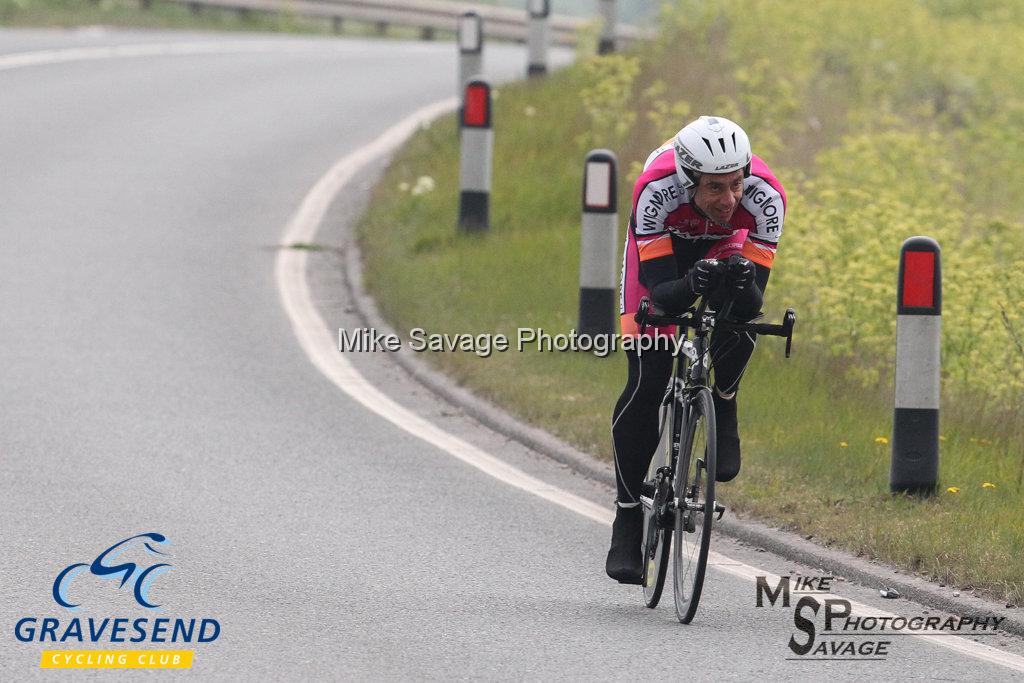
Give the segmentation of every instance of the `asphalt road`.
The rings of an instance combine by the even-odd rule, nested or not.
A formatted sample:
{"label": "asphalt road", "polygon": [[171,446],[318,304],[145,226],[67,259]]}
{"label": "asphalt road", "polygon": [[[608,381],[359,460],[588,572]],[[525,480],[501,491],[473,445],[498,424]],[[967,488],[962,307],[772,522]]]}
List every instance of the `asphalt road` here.
{"label": "asphalt road", "polygon": [[[57,618],[59,639],[73,618],[216,619],[221,633],[210,643],[138,646],[195,650],[192,675],[222,679],[588,678],[689,677],[797,679],[871,677],[987,679],[1022,675],[1003,665],[911,636],[895,639],[886,661],[794,661],[786,644],[795,631],[792,609],[755,607],[754,585],[721,570],[711,571],[697,622],[686,628],[675,622],[670,596],[657,612],[641,608],[637,590],[613,584],[602,575],[608,527],[497,480],[406,432],[342,392],[315,368],[298,343],[274,279],[275,246],[304,196],[335,161],[364,145],[418,107],[452,95],[456,58],[451,44],[144,33],[0,31],[0,594],[0,679],[19,680],[37,673],[43,649],[127,648],[124,644],[18,641],[16,623],[25,618]],[[427,420],[552,485],[603,505],[610,492],[480,427],[429,395],[381,356],[352,361],[377,386]],[[84,572],[67,585],[79,611],[59,607],[51,593],[57,573],[72,563],[91,563],[107,546],[144,531],[166,535],[172,569],[154,579],[148,595],[163,610],[155,614],[137,605],[128,589]],[[67,47],[174,43],[198,46],[3,68],[5,54]],[[329,254],[318,256],[311,277],[329,327],[358,327]],[[716,537],[716,550],[765,572],[814,574],[814,570]],[[336,239],[359,209],[372,173],[335,206],[323,239]],[[486,69],[497,78],[517,77],[526,67],[521,47],[490,50]],[[926,611],[906,601],[882,601],[874,590],[840,583],[843,596],[908,616]],[[1022,654],[1020,640],[1002,635],[977,638],[1001,652]],[[154,562],[138,545],[117,559]]]}

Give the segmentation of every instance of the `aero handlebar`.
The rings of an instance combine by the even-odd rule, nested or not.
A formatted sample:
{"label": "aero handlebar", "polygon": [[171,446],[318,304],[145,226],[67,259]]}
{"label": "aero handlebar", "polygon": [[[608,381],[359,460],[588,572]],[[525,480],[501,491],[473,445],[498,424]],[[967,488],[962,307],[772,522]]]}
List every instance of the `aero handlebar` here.
{"label": "aero handlebar", "polygon": [[[679,315],[669,315],[655,310],[648,298],[644,296],[633,319],[640,325],[640,331],[642,335],[648,325],[675,325],[696,329],[704,323],[703,301],[699,310],[690,309]],[[722,329],[741,332],[751,332],[756,334],[782,337],[786,339],[785,357],[789,358],[791,354],[793,333],[796,320],[796,314],[794,308],[787,308],[781,324],[771,324],[735,321],[727,319],[717,320],[714,324]]]}

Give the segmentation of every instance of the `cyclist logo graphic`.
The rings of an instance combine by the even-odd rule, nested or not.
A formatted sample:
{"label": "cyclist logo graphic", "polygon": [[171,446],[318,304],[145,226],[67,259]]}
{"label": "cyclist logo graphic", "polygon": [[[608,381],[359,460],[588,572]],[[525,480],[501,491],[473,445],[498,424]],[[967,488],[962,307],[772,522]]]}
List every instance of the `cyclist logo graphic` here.
{"label": "cyclist logo graphic", "polygon": [[75,563],[62,570],[55,579],[52,592],[54,600],[63,607],[74,611],[79,605],[70,603],[67,593],[71,581],[87,568],[90,573],[103,579],[115,579],[120,577],[119,589],[131,582],[134,599],[142,606],[149,609],[157,609],[159,605],[150,603],[147,593],[154,578],[172,567],[169,563],[162,562],[156,563],[142,569],[134,562],[113,563],[117,558],[127,550],[141,543],[147,553],[162,556],[167,555],[156,548],[168,546],[171,542],[162,534],[150,532],[130,537],[109,547],[93,560],[91,564],[83,563]]}

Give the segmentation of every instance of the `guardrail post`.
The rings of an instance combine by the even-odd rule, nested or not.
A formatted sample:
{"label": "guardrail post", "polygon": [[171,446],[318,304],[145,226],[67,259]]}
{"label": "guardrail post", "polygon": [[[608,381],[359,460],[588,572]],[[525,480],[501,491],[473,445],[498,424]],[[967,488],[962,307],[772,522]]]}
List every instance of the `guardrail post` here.
{"label": "guardrail post", "polygon": [[614,153],[605,149],[597,149],[588,153],[585,161],[580,261],[580,285],[578,333],[587,335],[614,334],[614,311],[616,280],[615,269],[617,254],[617,160]]}
{"label": "guardrail post", "polygon": [[615,0],[600,0],[600,12],[603,19],[603,24],[602,33],[598,47],[598,54],[602,55],[614,52],[615,50],[616,15],[615,8]]}
{"label": "guardrail post", "polygon": [[343,17],[339,16],[333,16],[332,19],[332,26],[334,34],[341,34],[343,31],[344,21]]}
{"label": "guardrail post", "polygon": [[528,76],[533,76],[546,74],[547,70],[549,35],[548,21],[550,13],[550,0],[528,0],[529,21],[528,44]]}
{"label": "guardrail post", "polygon": [[466,86],[461,115],[460,200],[458,224],[460,229],[469,232],[489,230],[489,198],[491,183],[493,144],[491,86],[487,80],[479,76],[470,80]]}
{"label": "guardrail post", "polygon": [[896,373],[890,485],[891,491],[925,494],[934,492],[938,479],[939,445],[941,294],[940,246],[933,238],[917,236],[907,239],[902,246],[897,287]]}
{"label": "guardrail post", "polygon": [[481,16],[476,11],[467,11],[460,16],[458,24],[457,38],[459,53],[459,69],[457,87],[457,95],[461,100],[464,96],[466,85],[470,79],[482,73],[483,26]]}

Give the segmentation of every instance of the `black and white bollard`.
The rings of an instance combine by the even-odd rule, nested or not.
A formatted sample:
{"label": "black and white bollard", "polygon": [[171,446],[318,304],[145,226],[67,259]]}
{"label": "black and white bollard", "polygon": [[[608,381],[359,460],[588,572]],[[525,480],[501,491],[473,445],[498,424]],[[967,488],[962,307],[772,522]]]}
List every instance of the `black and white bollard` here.
{"label": "black and white bollard", "polygon": [[528,76],[537,76],[546,74],[547,70],[549,35],[548,21],[550,13],[550,0],[528,0],[529,25],[528,42]]}
{"label": "black and white bollard", "polygon": [[458,23],[457,39],[459,51],[459,69],[457,87],[457,97],[463,98],[465,86],[470,79],[483,73],[483,31],[482,20],[479,14],[473,11],[467,11],[460,16]]}
{"label": "black and white bollard", "polygon": [[602,55],[611,53],[615,51],[615,22],[616,24],[615,0],[600,0],[600,12],[602,19],[602,32],[598,46],[598,54]]}
{"label": "black and white bollard", "polygon": [[890,487],[893,492],[932,493],[938,482],[939,444],[941,295],[940,247],[934,239],[919,236],[907,239],[902,246],[898,279],[897,311],[895,402]]}
{"label": "black and white bollard", "polygon": [[578,333],[587,335],[613,334],[615,326],[615,304],[617,244],[617,161],[613,152],[603,149],[590,151],[586,158],[584,174],[581,243],[579,312]]}
{"label": "black and white bollard", "polygon": [[482,77],[475,77],[466,85],[461,115],[460,193],[459,228],[466,231],[481,231],[489,229],[489,197],[491,185],[493,138],[490,83]]}

